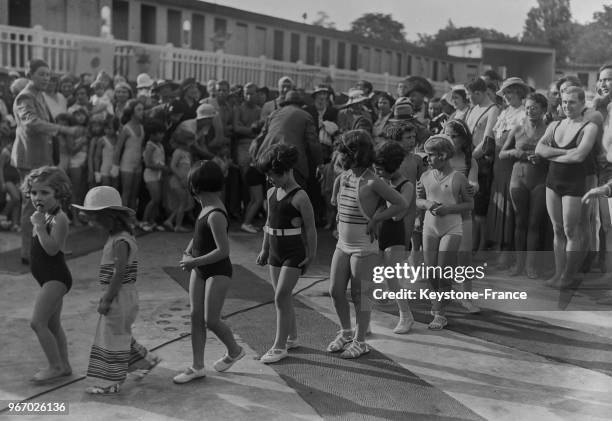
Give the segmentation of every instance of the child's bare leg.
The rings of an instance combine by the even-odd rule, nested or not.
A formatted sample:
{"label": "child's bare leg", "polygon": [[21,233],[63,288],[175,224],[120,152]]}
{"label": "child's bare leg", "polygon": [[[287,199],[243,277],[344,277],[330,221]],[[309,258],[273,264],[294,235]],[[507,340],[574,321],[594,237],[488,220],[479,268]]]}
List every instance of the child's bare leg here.
{"label": "child's bare leg", "polygon": [[290,337],[294,340],[297,336],[292,291],[296,284],[302,269],[284,266],[280,268],[270,268],[271,273],[273,269],[278,270],[277,281],[275,285],[275,303],[277,315],[277,326],[276,337],[272,349],[285,349],[287,338]]}
{"label": "child's bare leg", "polygon": [[205,282],[194,268],[191,272],[189,291],[191,314],[191,335],[193,362],[193,368],[200,371],[204,366],[204,354],[206,339],[206,329],[204,304],[205,294]]}
{"label": "child's bare leg", "polygon": [[61,324],[61,313],[63,305],[63,299],[57,310],[52,316],[49,322],[49,328],[51,332],[54,336],[56,340],[60,358],[63,368],[63,374],[68,375],[72,373],[72,370],[69,362],[67,346],[67,342],[66,338],[65,333]]}
{"label": "child's bare leg", "polygon": [[350,275],[350,256],[341,251],[340,249],[336,248],[333,255],[330,270],[330,295],[337,313],[341,326],[344,331],[350,331],[351,327],[350,310],[348,301],[346,298],[346,291]]}
{"label": "child's bare leg", "polygon": [[379,254],[371,254],[366,256],[360,256],[352,255],[350,259],[351,279],[351,294],[355,308],[356,316],[356,326],[355,339],[360,342],[364,342],[367,329],[369,325],[371,312],[371,301],[365,295],[368,293],[372,278],[374,267],[380,264],[381,260]]}
{"label": "child's bare leg", "polygon": [[64,294],[66,293],[66,286],[62,283],[58,281],[48,281],[43,286],[37,297],[31,322],[31,326],[37,336],[44,353],[47,358],[49,366],[48,368],[39,372],[34,376],[34,380],[38,381],[42,381],[63,375],[65,369],[58,345],[57,339],[49,327],[50,322],[55,313],[61,310],[61,306]]}

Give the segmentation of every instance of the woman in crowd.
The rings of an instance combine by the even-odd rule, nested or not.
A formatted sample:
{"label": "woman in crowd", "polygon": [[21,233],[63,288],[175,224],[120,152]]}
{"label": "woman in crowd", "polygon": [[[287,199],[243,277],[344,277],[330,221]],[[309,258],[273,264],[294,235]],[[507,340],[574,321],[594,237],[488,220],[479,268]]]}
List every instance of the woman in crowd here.
{"label": "woman in crowd", "polygon": [[535,146],[546,130],[546,126],[543,117],[548,107],[547,99],[542,94],[529,94],[525,104],[526,118],[523,123],[511,130],[499,155],[500,162],[506,161],[513,162],[513,166],[510,182],[510,194],[515,216],[515,237],[516,265],[513,271],[513,275],[522,275],[525,271],[529,278],[533,279],[538,276],[536,265],[536,256],[534,252],[538,250],[540,239],[541,228],[545,222],[544,218],[546,214],[546,194],[545,183],[548,164],[535,155]]}
{"label": "woman in crowd", "polygon": [[125,107],[127,103],[133,96],[132,90],[129,84],[123,82],[115,85],[114,96],[114,114],[119,121],[121,121]]}
{"label": "woman in crowd", "polygon": [[509,264],[509,251],[513,249],[514,215],[510,196],[509,185],[514,161],[510,159],[500,160],[499,155],[509,133],[514,127],[520,126],[525,118],[525,110],[523,103],[529,88],[520,78],[512,77],[505,80],[501,88],[496,94],[503,96],[507,106],[501,112],[493,129],[495,138],[495,159],[493,167],[493,177],[490,200],[487,216],[488,239],[494,249],[501,252],[499,263],[503,268],[507,268]]}
{"label": "woman in crowd", "polygon": [[452,104],[455,109],[454,113],[450,114],[450,119],[465,120],[466,116],[470,109],[470,103],[467,96],[467,91],[465,87],[461,85],[459,85],[452,88],[451,95],[451,100]]}
{"label": "woman in crowd", "polygon": [[66,99],[62,94],[58,92],[59,78],[55,75],[50,78],[49,83],[43,95],[48,108],[51,115],[54,119],[58,115],[67,111],[67,103]]}
{"label": "woman in crowd", "polygon": [[378,104],[377,110],[378,108],[377,118],[373,125],[373,139],[376,144],[380,143],[386,140],[384,135],[387,124],[389,119],[393,117],[393,113],[392,108],[395,102],[393,98],[387,93],[383,93],[378,96],[377,106]]}

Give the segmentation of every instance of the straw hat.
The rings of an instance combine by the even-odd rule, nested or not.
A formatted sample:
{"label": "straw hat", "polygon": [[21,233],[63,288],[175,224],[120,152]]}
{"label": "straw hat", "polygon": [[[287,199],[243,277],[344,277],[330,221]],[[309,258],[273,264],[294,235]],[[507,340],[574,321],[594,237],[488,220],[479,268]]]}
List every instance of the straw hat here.
{"label": "straw hat", "polygon": [[125,212],[132,216],[136,213],[133,209],[123,206],[119,192],[114,188],[107,186],[98,186],[89,190],[84,200],[84,204],[82,206],[74,204],[71,206],[84,211],[99,211],[107,209],[115,210]]}
{"label": "straw hat", "polygon": [[353,89],[353,88],[348,91],[347,95],[348,97],[348,101],[343,106],[342,104],[342,108],[348,107],[355,104],[367,101],[369,98],[364,94],[363,90],[359,89]]}
{"label": "straw hat", "polygon": [[501,88],[496,92],[497,95],[502,96],[504,90],[513,85],[517,85],[523,87],[523,90],[524,88],[526,92],[529,92],[529,87],[521,78],[517,77],[511,77],[503,81]]}

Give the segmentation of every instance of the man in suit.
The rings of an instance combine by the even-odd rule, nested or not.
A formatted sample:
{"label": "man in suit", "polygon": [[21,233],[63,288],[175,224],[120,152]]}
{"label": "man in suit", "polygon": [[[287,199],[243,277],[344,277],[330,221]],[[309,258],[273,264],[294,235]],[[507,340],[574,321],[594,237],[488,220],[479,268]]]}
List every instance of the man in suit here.
{"label": "man in suit", "polygon": [[290,90],[279,104],[280,108],[273,112],[267,120],[260,135],[252,142],[251,151],[256,160],[271,147],[278,143],[284,143],[296,146],[299,153],[299,159],[294,169],[294,178],[305,190],[309,179],[314,177],[315,168],[322,162],[322,154],[314,120],[309,113],[302,109],[303,102],[298,92]]}

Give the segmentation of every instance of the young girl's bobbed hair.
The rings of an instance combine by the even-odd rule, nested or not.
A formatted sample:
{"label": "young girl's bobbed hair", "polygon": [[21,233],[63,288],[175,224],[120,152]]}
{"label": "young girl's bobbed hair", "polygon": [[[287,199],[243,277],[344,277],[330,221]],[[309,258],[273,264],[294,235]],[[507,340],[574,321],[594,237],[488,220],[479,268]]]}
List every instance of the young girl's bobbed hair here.
{"label": "young girl's bobbed hair", "polygon": [[258,169],[265,174],[271,172],[278,175],[281,175],[293,168],[297,164],[299,155],[297,148],[293,145],[283,144],[280,143],[273,146],[262,154],[258,160],[257,165]]}
{"label": "young girl's bobbed hair", "polygon": [[196,195],[201,192],[218,192],[222,191],[224,183],[224,177],[221,168],[213,161],[205,160],[196,162],[191,169],[188,176],[188,181],[192,194]]}
{"label": "young girl's bobbed hair", "polygon": [[399,143],[391,141],[386,141],[381,143],[376,147],[375,154],[374,164],[383,168],[387,172],[391,174],[395,172],[401,165],[405,156],[405,152],[403,147]]}
{"label": "young girl's bobbed hair", "polygon": [[442,134],[438,134],[430,137],[425,143],[424,148],[427,153],[428,151],[437,153],[444,154],[447,160],[453,157],[454,153],[454,145],[451,138],[446,135]]}

